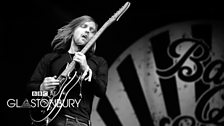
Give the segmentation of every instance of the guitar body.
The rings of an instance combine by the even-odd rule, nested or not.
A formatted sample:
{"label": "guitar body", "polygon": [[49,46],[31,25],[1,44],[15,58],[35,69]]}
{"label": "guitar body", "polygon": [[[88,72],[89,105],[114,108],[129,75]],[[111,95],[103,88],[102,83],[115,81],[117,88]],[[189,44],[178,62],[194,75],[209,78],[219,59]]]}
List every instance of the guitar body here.
{"label": "guitar body", "polygon": [[36,108],[32,108],[32,110],[30,112],[30,116],[33,124],[39,126],[43,126],[49,124],[56,116],[59,112],[63,106],[64,102],[65,101],[68,94],[73,87],[80,82],[80,76],[79,76],[76,71],[75,74],[71,77],[64,77],[62,78],[62,82],[58,88],[57,91],[53,92],[48,96],[44,97],[41,98],[39,102],[41,104]]}

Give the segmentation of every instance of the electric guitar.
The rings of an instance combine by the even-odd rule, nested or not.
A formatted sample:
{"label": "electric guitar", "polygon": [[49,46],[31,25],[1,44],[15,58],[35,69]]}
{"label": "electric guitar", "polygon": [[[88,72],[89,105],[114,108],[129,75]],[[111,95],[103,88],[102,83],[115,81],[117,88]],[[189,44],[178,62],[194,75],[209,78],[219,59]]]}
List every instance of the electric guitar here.
{"label": "electric guitar", "polygon": [[[75,70],[75,66],[76,62],[73,60],[58,77],[59,82],[60,82],[58,87],[51,91],[50,91],[49,95],[41,98],[40,100],[42,104],[43,107],[37,108],[39,109],[32,108],[30,112],[30,116],[33,124],[39,126],[48,125],[57,115],[61,109],[67,96],[71,89],[81,81],[81,74],[76,71]],[[96,40],[102,33],[107,27],[115,21],[118,21],[119,19],[125,12],[129,7],[130,6],[130,2],[126,2],[108,21],[104,23],[104,24],[98,31],[85,46],[81,51],[84,55],[88,50],[92,45],[93,45]],[[74,73],[71,78],[71,73]]]}

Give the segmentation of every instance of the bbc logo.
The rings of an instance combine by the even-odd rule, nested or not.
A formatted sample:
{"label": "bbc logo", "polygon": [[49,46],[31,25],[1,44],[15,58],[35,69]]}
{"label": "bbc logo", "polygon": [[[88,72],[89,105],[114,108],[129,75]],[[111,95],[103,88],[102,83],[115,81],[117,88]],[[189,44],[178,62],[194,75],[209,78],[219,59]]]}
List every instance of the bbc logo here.
{"label": "bbc logo", "polygon": [[48,96],[48,92],[46,91],[32,91],[32,96]]}

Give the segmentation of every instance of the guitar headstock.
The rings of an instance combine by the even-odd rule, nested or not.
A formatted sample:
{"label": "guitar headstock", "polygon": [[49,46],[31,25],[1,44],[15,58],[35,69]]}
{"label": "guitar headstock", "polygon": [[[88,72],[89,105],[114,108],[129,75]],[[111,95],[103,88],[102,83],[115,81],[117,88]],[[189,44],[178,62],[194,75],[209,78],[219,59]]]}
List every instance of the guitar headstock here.
{"label": "guitar headstock", "polygon": [[129,7],[130,6],[130,2],[126,2],[114,15],[109,19],[118,21],[123,14],[124,14]]}

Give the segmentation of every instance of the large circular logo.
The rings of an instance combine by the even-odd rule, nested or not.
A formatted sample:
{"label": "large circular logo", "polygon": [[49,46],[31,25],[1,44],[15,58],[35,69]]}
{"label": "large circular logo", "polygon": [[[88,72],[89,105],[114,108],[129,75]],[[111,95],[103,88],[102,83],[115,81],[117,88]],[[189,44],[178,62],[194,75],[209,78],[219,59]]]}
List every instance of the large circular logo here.
{"label": "large circular logo", "polygon": [[219,21],[188,21],[190,22],[175,23],[148,33],[135,42],[120,55],[109,69],[109,81],[107,91],[107,97],[102,102],[97,99],[94,101],[97,105],[93,107],[92,121],[94,125],[113,125],[136,126],[140,125],[161,126],[213,126],[224,125],[224,39],[224,31],[223,22]]}

